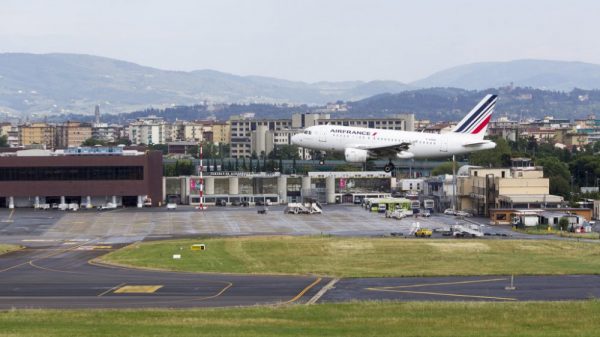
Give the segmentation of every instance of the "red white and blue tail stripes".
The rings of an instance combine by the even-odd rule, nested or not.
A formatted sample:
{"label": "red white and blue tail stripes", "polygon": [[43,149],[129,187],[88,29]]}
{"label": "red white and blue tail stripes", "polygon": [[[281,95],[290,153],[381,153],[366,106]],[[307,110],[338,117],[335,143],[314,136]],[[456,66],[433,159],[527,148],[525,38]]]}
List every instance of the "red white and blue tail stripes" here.
{"label": "red white and blue tail stripes", "polygon": [[477,134],[485,132],[485,130],[491,118],[497,99],[497,95],[488,94],[459,122],[452,132],[472,134]]}

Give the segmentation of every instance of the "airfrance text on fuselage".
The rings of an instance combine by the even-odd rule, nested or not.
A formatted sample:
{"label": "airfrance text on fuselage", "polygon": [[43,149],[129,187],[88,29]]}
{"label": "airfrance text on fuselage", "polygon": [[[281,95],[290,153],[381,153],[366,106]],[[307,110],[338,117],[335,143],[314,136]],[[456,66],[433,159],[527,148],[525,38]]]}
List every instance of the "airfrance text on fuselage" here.
{"label": "airfrance text on fuselage", "polygon": [[368,131],[364,131],[350,130],[336,129],[332,129],[331,132],[334,133],[341,133],[352,134],[356,134],[366,136],[370,136],[372,132]]}

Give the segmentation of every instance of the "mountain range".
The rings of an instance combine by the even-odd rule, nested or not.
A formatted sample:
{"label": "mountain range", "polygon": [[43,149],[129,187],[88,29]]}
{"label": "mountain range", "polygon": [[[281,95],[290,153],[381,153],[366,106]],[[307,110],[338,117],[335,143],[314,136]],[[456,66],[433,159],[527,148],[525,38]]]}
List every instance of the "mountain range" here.
{"label": "mountain range", "polygon": [[200,104],[204,102],[264,103],[321,105],[333,101],[359,101],[369,97],[385,93],[399,93],[421,88],[436,87],[450,87],[474,90],[500,87],[509,85],[565,91],[575,88],[590,89],[600,88],[600,65],[577,62],[526,60],[469,64],[444,70],[421,80],[410,83],[394,81],[359,81],[306,83],[259,76],[241,76],[210,70],[201,70],[188,72],[163,70],[103,57],[75,54],[46,54],[2,53],[0,57],[0,114],[28,115],[45,114],[92,113],[95,104],[101,105],[103,112],[116,113],[145,109],[149,107],[162,108],[175,106]]}

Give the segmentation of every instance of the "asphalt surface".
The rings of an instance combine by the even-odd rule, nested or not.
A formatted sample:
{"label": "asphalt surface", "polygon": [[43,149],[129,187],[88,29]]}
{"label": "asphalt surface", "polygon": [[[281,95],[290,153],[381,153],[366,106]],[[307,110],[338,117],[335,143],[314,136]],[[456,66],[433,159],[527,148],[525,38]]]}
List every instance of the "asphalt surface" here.
{"label": "asphalt surface", "polygon": [[408,301],[550,301],[595,299],[600,298],[600,275],[530,276],[515,276],[512,283],[514,290],[507,289],[511,284],[511,276],[502,276],[449,277],[393,278],[343,279],[335,284],[335,289],[326,293],[319,302],[338,302],[352,300],[385,300]]}
{"label": "asphalt surface", "polygon": [[[71,212],[22,210],[0,210],[0,243],[17,243],[28,248],[0,256],[0,309],[20,308],[158,308],[214,307],[316,302],[339,302],[353,300],[444,301],[483,301],[578,300],[600,297],[600,276],[588,275],[548,276],[516,276],[513,291],[505,288],[510,285],[510,276],[463,277],[343,279],[321,291],[332,280],[318,277],[179,273],[132,269],[94,264],[90,260],[128,243],[152,239],[203,235],[284,234],[288,235],[325,234],[359,236],[387,235],[391,232],[408,232],[418,221],[421,227],[436,229],[447,227],[463,220],[451,216],[437,215],[427,218],[387,219],[380,214],[367,212],[356,206],[327,206],[322,215],[284,215],[282,206],[275,206],[265,215],[258,215],[253,208],[219,207],[200,213],[189,207],[170,212],[163,209],[122,209],[104,212],[90,211]],[[533,239],[537,237],[513,232],[508,227],[484,226],[488,239],[521,238]],[[486,219],[468,219],[474,222],[485,223]]]}
{"label": "asphalt surface", "polygon": [[[314,295],[318,285],[327,281],[315,277],[202,274],[167,272],[131,269],[93,264],[90,260],[105,253],[105,249],[95,249],[93,244],[77,244],[64,247],[48,247],[42,246],[9,253],[0,256],[0,309],[21,308],[108,308],[207,307],[242,306],[302,302]],[[141,293],[131,292],[133,286],[133,291],[151,291]]]}

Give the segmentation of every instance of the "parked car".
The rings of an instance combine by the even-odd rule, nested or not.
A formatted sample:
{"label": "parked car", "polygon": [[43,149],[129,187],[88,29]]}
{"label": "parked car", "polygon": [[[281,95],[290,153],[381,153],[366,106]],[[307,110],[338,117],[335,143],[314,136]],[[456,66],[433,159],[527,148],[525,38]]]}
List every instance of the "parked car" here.
{"label": "parked car", "polygon": [[444,209],[444,214],[449,215],[456,215],[457,211],[456,213],[456,210],[449,208],[445,210]]}
{"label": "parked car", "polygon": [[239,206],[241,205],[240,201],[235,200],[231,202],[231,205],[234,206]]}
{"label": "parked car", "polygon": [[166,207],[168,211],[169,210],[173,210],[177,209],[177,204],[175,203],[168,203]]}
{"label": "parked car", "polygon": [[241,206],[244,207],[249,207],[250,204],[249,201],[245,200],[241,202]]}
{"label": "parked car", "polygon": [[463,211],[457,211],[455,215],[460,216],[467,217],[471,217],[472,215],[471,213]]}
{"label": "parked car", "polygon": [[421,210],[420,215],[424,217],[430,217],[431,215],[430,211],[425,209],[426,210]]}
{"label": "parked car", "polygon": [[219,199],[217,200],[216,201],[216,206],[225,206],[227,205],[227,201],[224,199]]}

